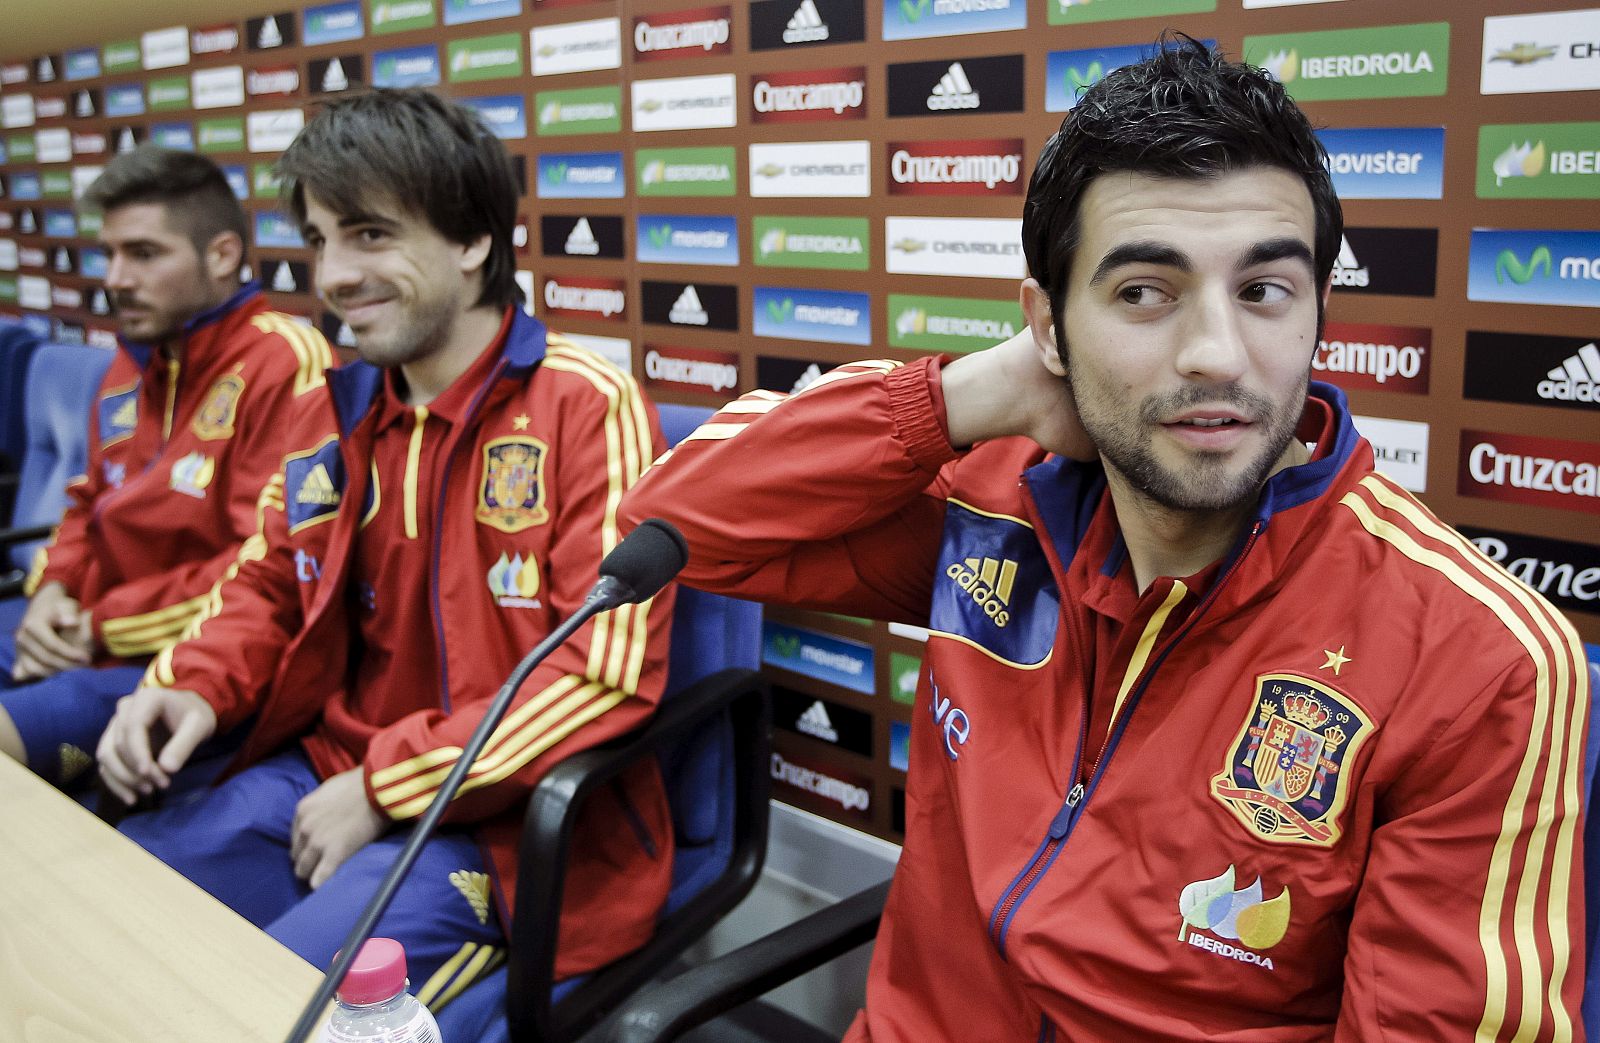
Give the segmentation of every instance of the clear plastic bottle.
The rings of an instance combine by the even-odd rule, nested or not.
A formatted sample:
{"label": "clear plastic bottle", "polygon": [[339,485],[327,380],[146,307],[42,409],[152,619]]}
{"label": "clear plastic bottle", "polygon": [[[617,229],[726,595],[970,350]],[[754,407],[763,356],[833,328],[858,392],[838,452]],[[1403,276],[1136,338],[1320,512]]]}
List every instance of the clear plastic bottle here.
{"label": "clear plastic bottle", "polygon": [[386,938],[372,938],[364,944],[339,988],[333,1011],[319,1043],[440,1043],[439,1031],[433,1015],[407,989],[405,952],[399,942]]}

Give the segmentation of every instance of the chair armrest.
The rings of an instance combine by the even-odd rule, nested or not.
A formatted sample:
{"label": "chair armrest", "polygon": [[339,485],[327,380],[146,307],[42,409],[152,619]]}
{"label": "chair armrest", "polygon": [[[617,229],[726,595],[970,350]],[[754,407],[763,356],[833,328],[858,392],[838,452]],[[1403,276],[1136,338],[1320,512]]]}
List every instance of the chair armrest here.
{"label": "chair armrest", "polygon": [[0,547],[10,546],[15,544],[24,543],[49,537],[55,529],[55,525],[38,525],[18,528],[0,528]]}
{"label": "chair armrest", "polygon": [[[765,681],[751,669],[728,669],[709,676],[668,697],[645,726],[612,743],[576,754],[553,766],[535,788],[528,807],[519,854],[517,906],[513,916],[508,973],[507,1010],[513,1040],[567,1040],[602,1016],[623,996],[651,977],[651,950],[667,946],[682,947],[675,928],[706,903],[726,912],[753,886],[764,860],[770,787],[769,764],[770,708]],[[588,794],[642,759],[683,740],[716,716],[725,712],[731,714],[739,788],[749,796],[737,808],[733,862],[723,876],[734,885],[723,887],[696,911],[694,900],[659,924],[655,936],[639,951],[605,968],[603,988],[592,980],[574,990],[553,1010],[551,1003],[557,933],[572,834]]]}
{"label": "chair armrest", "polygon": [[891,882],[885,881],[728,953],[643,990],[619,1007],[609,1043],[653,1043],[676,1039],[686,1031],[751,1000],[874,939]]}

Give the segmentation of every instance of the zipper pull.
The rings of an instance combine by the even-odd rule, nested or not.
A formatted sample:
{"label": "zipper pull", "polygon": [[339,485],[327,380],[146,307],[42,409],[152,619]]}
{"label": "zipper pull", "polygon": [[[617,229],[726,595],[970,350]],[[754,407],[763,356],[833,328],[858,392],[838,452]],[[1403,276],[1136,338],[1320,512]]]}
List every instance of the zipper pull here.
{"label": "zipper pull", "polygon": [[1085,791],[1084,785],[1080,782],[1073,786],[1067,795],[1063,806],[1053,820],[1049,830],[1049,835],[1052,840],[1059,840],[1066,834],[1075,818],[1077,808],[1081,804]]}

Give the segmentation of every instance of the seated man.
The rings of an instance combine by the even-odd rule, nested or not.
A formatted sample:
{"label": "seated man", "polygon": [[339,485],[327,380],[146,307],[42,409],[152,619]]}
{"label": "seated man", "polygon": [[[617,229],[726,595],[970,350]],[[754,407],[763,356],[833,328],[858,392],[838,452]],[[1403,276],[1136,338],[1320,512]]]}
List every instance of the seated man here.
{"label": "seated man", "polygon": [[1103,1040],[1553,1040],[1572,1039],[1584,977],[1579,793],[1588,702],[1581,647],[1566,621],[1380,473],[1336,388],[1307,382],[1341,236],[1342,218],[1314,131],[1274,79],[1189,41],[1090,87],[1042,152],[1024,206],[1023,335],[962,359],[850,364],[788,399],[760,391],[733,404],[644,478],[623,505],[629,521],[656,514],[678,524],[692,547],[685,581],[719,592],[928,626],[930,635],[912,728],[904,843],[851,1042]]}
{"label": "seated man", "polygon": [[[580,604],[617,537],[619,498],[662,446],[654,412],[627,374],[554,334],[518,308],[512,240],[517,195],[507,153],[473,112],[423,91],[382,91],[328,104],[281,157],[285,199],[314,251],[317,288],[354,332],[361,361],[331,372],[318,408],[296,416],[288,453],[260,499],[261,526],[184,640],[155,659],[141,688],[123,701],[98,750],[105,781],[123,799],[163,787],[202,738],[256,717],[229,778],[121,827],[138,842],[317,966],[326,967],[406,839],[405,825],[425,811],[494,694],[521,656]],[[529,676],[376,931],[403,942],[416,994],[435,1009],[503,961],[517,875],[517,845],[528,795],[545,769],[569,754],[631,730],[652,713],[665,680],[671,594],[592,619]],[[669,881],[672,837],[661,775],[652,762],[602,790],[586,809],[559,933],[558,975],[583,973],[649,938]],[[159,720],[173,732],[164,749],[151,751],[147,730]]]}
{"label": "seated man", "polygon": [[52,542],[39,552],[27,589],[31,597],[14,639],[0,637],[0,751],[60,784],[72,780],[93,763],[91,753],[120,696],[136,683],[149,656],[175,641],[256,525],[256,497],[283,455],[281,419],[301,396],[320,386],[332,356],[320,333],[270,309],[257,285],[239,286],[246,226],[244,214],[220,169],[201,156],[146,146],[114,158],[85,194],[83,203],[104,212],[100,239],[110,256],[105,283],[120,329],[120,347],[106,374],[89,426],[87,472],[70,486],[68,508]]}

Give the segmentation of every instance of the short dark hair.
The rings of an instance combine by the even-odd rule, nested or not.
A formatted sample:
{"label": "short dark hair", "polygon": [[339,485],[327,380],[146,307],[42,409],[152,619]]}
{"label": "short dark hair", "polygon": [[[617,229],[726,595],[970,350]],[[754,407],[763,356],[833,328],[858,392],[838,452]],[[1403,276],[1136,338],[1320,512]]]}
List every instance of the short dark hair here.
{"label": "short dark hair", "polygon": [[233,232],[243,244],[248,241],[245,213],[222,171],[212,161],[193,153],[145,144],[113,158],[81,197],[84,204],[103,213],[133,204],[158,203],[165,206],[169,223],[182,228],[200,255],[218,233]]}
{"label": "short dark hair", "polygon": [[346,216],[370,213],[374,191],[408,212],[423,216],[440,235],[464,246],[487,234],[491,245],[482,272],[482,288],[476,305],[511,306],[522,299],[516,283],[513,239],[518,195],[510,160],[503,146],[473,110],[421,89],[381,89],[328,103],[304,128],[277,162],[282,191],[297,223],[305,223],[307,191],[335,213]]}
{"label": "short dark hair", "polygon": [[[1079,211],[1083,195],[1093,180],[1109,172],[1128,171],[1154,176],[1203,180],[1255,166],[1281,168],[1301,177],[1309,192],[1315,216],[1314,267],[1319,291],[1330,274],[1342,241],[1342,211],[1326,165],[1326,152],[1309,121],[1277,80],[1256,67],[1231,61],[1185,34],[1165,33],[1156,41],[1157,53],[1143,61],[1116,69],[1085,91],[1043,149],[1030,180],[1023,216],[1023,246],[1031,276],[1047,291],[1059,330],[1071,258],[1080,236]],[[1323,312],[1318,294],[1319,328]]]}

